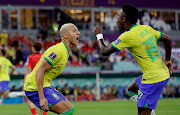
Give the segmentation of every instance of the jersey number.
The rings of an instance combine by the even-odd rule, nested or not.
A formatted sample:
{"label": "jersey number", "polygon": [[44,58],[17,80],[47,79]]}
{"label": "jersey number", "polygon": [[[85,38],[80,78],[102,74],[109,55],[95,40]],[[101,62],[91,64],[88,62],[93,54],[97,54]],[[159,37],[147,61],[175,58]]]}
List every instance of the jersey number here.
{"label": "jersey number", "polygon": [[[155,41],[153,37],[150,37],[147,41],[143,42],[143,46],[144,45],[150,44],[151,48],[146,50],[148,54],[152,61],[153,61],[158,58],[159,58],[161,54],[160,55],[160,51],[159,53],[154,43],[153,44],[153,39]],[[155,53],[155,56],[153,56],[152,57],[151,52]]]}
{"label": "jersey number", "polygon": [[7,64],[4,64],[4,67],[2,69],[3,73],[6,73],[7,68]]}

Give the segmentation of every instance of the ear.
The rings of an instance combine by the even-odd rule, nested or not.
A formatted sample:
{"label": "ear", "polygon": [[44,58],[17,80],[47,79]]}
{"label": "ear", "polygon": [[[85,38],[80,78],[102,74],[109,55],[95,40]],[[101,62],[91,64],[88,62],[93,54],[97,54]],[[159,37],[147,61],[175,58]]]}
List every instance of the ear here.
{"label": "ear", "polygon": [[126,17],[125,16],[121,17],[124,19],[122,19],[123,23],[126,21]]}
{"label": "ear", "polygon": [[65,39],[67,39],[67,33],[64,32],[62,35],[64,38]]}

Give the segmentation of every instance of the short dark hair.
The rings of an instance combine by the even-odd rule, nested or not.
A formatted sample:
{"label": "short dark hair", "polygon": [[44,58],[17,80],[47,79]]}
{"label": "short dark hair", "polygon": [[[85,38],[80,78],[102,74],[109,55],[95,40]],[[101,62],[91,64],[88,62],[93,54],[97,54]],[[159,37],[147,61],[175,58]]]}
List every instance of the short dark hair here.
{"label": "short dark hair", "polygon": [[4,57],[6,53],[4,49],[1,49],[1,52]]}
{"label": "short dark hair", "polygon": [[127,17],[127,20],[132,24],[136,24],[136,23],[138,19],[138,10],[135,6],[126,4],[125,3],[122,7],[123,12],[125,12]]}
{"label": "short dark hair", "polygon": [[43,43],[36,41],[38,42],[34,42],[32,46],[33,47],[34,47],[36,51],[40,51],[43,45],[41,44]]}

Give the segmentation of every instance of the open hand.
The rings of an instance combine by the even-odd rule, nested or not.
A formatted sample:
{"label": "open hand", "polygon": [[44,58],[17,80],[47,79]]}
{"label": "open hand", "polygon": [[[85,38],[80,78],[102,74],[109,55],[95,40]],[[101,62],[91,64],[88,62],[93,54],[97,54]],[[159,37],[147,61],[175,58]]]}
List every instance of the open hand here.
{"label": "open hand", "polygon": [[169,70],[169,71],[171,75],[173,71],[174,72],[172,65],[172,63],[169,59],[169,61],[165,61],[165,63]]}
{"label": "open hand", "polygon": [[102,30],[100,26],[99,25],[95,25],[93,29],[93,31],[95,35],[100,34],[102,34]]}

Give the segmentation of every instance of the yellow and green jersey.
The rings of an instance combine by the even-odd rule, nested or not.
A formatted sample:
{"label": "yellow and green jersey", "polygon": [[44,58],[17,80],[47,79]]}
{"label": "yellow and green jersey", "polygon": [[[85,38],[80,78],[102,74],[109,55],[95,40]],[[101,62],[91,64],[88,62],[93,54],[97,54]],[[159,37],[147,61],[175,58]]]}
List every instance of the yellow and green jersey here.
{"label": "yellow and green jersey", "polygon": [[2,56],[0,58],[0,82],[3,81],[9,81],[10,79],[9,73],[9,69],[12,65],[12,63],[10,62],[11,61],[6,58]]}
{"label": "yellow and green jersey", "polygon": [[6,33],[1,33],[0,36],[1,39],[0,40],[1,45],[5,45],[8,38],[8,34]]}
{"label": "yellow and green jersey", "polygon": [[24,86],[24,90],[27,91],[36,91],[38,90],[37,85],[36,76],[36,72],[38,69],[43,59],[47,60],[52,66],[49,70],[44,73],[44,79],[43,88],[51,86],[51,81],[55,78],[62,72],[66,65],[68,60],[69,54],[68,55],[68,50],[64,42],[61,42],[47,49],[42,56],[31,73],[27,75],[27,77]]}
{"label": "yellow and green jersey", "polygon": [[169,71],[167,67],[163,61],[162,58],[161,54],[157,46],[157,41],[161,38],[161,34],[160,32],[155,30],[149,26],[145,25],[134,25],[134,26],[130,28],[130,30],[125,32],[118,37],[115,41],[110,44],[115,48],[119,50],[121,50],[126,47],[133,56],[134,57],[141,68],[143,73],[142,83],[147,84],[156,83],[164,80],[170,77]]}

